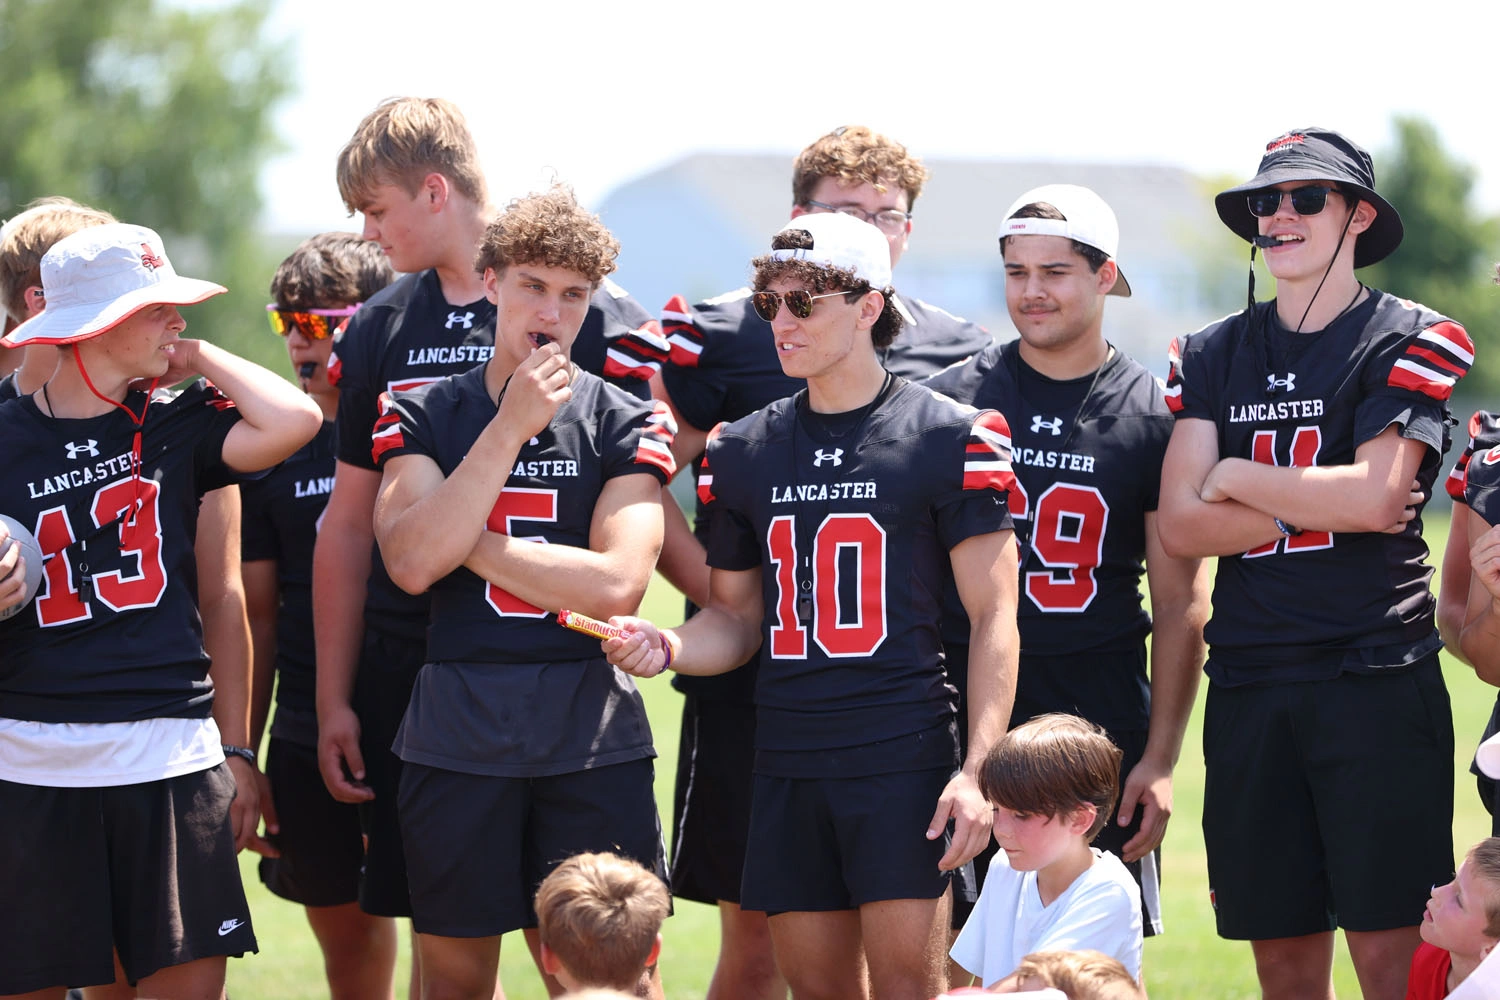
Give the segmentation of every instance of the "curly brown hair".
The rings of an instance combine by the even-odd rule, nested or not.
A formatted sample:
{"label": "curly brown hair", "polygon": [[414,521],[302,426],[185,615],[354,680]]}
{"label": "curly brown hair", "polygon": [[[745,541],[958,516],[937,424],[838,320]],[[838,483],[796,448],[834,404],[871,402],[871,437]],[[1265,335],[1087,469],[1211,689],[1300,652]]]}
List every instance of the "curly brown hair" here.
{"label": "curly brown hair", "polygon": [[389,183],[399,186],[410,196],[416,196],[424,177],[433,172],[442,174],[460,194],[479,205],[485,205],[488,197],[475,143],[462,113],[453,102],[440,98],[387,98],[362,120],[337,157],[337,181],[340,194],[350,214],[360,211],[369,201],[376,186]]}
{"label": "curly brown hair", "polygon": [[[768,254],[754,258],[751,263],[754,270],[752,284],[754,291],[764,291],[774,282],[784,279],[801,283],[815,294],[838,291],[846,291],[846,302],[872,291],[869,281],[857,278],[850,269],[826,266],[803,260],[779,260]],[[903,327],[904,321],[894,302],[895,291],[892,286],[877,290],[884,298],[883,310],[871,330],[872,345],[879,351],[889,347]],[[787,229],[776,234],[772,241],[772,249],[805,249],[812,247],[812,236],[805,230]]]}
{"label": "curly brown hair", "polygon": [[867,182],[881,192],[894,185],[907,193],[907,212],[911,209],[930,174],[918,158],[909,154],[903,145],[864,126],[842,126],[823,136],[803,150],[794,161],[793,184],[793,201],[795,205],[806,205],[818,183],[826,177],[835,177],[841,185],[851,186]]}
{"label": "curly brown hair", "polygon": [[499,274],[512,264],[534,264],[565,269],[583,275],[595,286],[615,269],[620,245],[597,215],[589,213],[579,205],[570,187],[555,183],[550,190],[512,201],[501,215],[487,227],[475,259],[475,270],[482,274],[490,268]]}
{"label": "curly brown hair", "polygon": [[328,232],[310,237],[297,247],[279,266],[271,282],[270,293],[278,308],[293,310],[337,308],[363,302],[388,285],[395,277],[394,270],[378,245],[354,233]]}

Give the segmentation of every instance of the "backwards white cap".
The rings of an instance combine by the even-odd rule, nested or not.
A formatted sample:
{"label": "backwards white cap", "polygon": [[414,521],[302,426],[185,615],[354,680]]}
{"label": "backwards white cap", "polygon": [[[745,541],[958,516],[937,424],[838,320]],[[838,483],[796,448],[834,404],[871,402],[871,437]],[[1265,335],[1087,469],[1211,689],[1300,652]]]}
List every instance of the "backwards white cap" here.
{"label": "backwards white cap", "polygon": [[[1022,235],[1044,235],[1065,237],[1102,251],[1112,260],[1116,260],[1119,240],[1119,227],[1115,214],[1105,201],[1091,189],[1076,185],[1054,184],[1031,189],[1016,199],[1006,211],[1000,227],[999,238]],[[1013,218],[1014,213],[1023,207],[1034,203],[1046,203],[1056,208],[1066,218],[1060,219]],[[1118,279],[1109,294],[1124,297],[1131,296],[1130,285],[1120,271]]]}
{"label": "backwards white cap", "polygon": [[813,246],[809,248],[773,250],[770,256],[779,261],[802,260],[821,266],[845,269],[853,273],[855,277],[867,281],[874,290],[883,290],[891,285],[890,245],[886,236],[873,225],[851,216],[839,213],[817,213],[798,216],[785,225],[779,232],[803,230],[812,237]]}

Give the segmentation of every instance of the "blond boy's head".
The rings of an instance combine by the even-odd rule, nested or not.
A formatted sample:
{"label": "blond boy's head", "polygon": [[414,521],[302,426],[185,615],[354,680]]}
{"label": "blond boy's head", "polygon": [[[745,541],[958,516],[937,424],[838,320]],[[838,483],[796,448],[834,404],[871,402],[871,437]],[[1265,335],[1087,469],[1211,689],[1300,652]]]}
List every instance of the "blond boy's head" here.
{"label": "blond boy's head", "polygon": [[591,987],[632,991],[660,949],[659,929],[671,909],[668,893],[661,880],[638,863],[609,853],[575,855],[558,866],[540,885],[535,900],[544,967],[570,990]]}
{"label": "blond boy's head", "polygon": [[486,186],[479,163],[476,146],[462,113],[453,102],[440,98],[389,98],[363,119],[338,156],[337,181],[341,197],[351,214],[362,211],[380,185],[395,185],[414,198],[430,174],[441,174],[453,189],[480,207],[487,203]]}
{"label": "blond boy's head", "polygon": [[1001,993],[1031,991],[1047,988],[1059,989],[1071,1000],[1144,1000],[1145,995],[1124,966],[1118,960],[1093,950],[1032,953],[1024,957],[1014,972],[996,985],[992,991]]}
{"label": "blond boy's head", "polygon": [[82,229],[118,221],[108,213],[82,205],[65,197],[45,197],[32,202],[21,212],[0,226],[0,303],[10,321],[18,325],[42,310],[44,304],[40,271],[41,260],[54,244]]}

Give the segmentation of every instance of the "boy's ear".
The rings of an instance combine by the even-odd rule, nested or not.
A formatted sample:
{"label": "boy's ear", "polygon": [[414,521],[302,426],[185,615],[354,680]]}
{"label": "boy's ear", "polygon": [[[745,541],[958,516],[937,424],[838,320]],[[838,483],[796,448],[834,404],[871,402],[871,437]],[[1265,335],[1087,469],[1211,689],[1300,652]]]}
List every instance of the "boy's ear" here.
{"label": "boy's ear", "polygon": [[562,964],[553,950],[544,942],[540,942],[539,947],[540,959],[543,971],[547,974],[556,977],[562,968]]}
{"label": "boy's ear", "polygon": [[440,211],[446,204],[451,192],[451,186],[446,176],[438,172],[430,172],[423,179],[420,195],[429,201],[429,210],[435,212]]}
{"label": "boy's ear", "polygon": [[646,960],[645,965],[648,970],[657,964],[659,958],[662,945],[662,937],[659,932],[655,938],[654,942]]}
{"label": "boy's ear", "polygon": [[29,319],[41,313],[45,308],[45,300],[43,288],[37,284],[26,288],[23,294],[24,305],[26,312],[26,318]]}
{"label": "boy's ear", "polygon": [[1068,829],[1071,834],[1081,836],[1086,833],[1095,821],[1098,814],[1097,806],[1091,803],[1084,803],[1075,808],[1068,819]]}

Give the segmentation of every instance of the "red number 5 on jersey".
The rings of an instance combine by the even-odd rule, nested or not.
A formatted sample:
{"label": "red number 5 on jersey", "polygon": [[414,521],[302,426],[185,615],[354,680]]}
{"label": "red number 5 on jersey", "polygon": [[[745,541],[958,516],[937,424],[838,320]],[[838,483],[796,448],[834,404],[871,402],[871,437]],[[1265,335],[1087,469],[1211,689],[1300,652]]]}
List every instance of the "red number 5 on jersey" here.
{"label": "red number 5 on jersey", "polygon": [[[153,480],[139,479],[141,506],[134,531],[126,533],[120,525],[120,555],[137,559],[137,571],[128,577],[119,569],[92,574],[94,593],[99,601],[115,612],[156,606],[166,589],[166,571],[162,560],[158,486]],[[57,507],[40,513],[35,534],[44,555],[44,585],[36,603],[39,626],[46,628],[92,618],[92,606],[81,598],[68,558],[57,556],[78,541],[65,508]],[[126,478],[98,489],[89,510],[95,528],[104,529],[135,503],[136,483]]]}
{"label": "red number 5 on jersey", "polygon": [[[557,489],[506,488],[502,491],[486,522],[487,529],[502,534],[545,543],[546,539],[540,536],[518,536],[512,529],[512,521],[556,522],[557,516]],[[501,617],[546,617],[549,612],[520,599],[492,583],[486,583],[486,600]]]}

